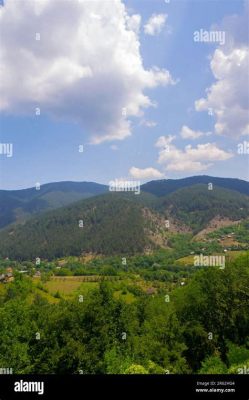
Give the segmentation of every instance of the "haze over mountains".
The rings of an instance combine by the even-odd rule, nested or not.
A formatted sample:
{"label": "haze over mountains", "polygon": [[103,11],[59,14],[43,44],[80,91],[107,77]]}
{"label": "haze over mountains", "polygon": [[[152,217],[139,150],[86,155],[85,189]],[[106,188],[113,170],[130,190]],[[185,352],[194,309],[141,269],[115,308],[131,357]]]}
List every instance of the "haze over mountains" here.
{"label": "haze over mountains", "polygon": [[[42,212],[68,205],[76,201],[108,192],[108,186],[91,182],[58,182],[41,185],[40,190],[36,190],[36,187],[20,190],[0,190],[0,229],[12,223],[19,222],[23,222],[29,217]],[[243,180],[228,178],[219,178],[207,176],[195,176],[182,179],[174,180],[173,179],[153,181],[146,183],[140,187],[142,191],[158,196],[164,196],[174,192],[179,189],[197,184],[207,184],[211,182],[213,185],[237,191],[243,194],[249,195],[249,183]]]}
{"label": "haze over mountains", "polygon": [[[6,228],[0,231],[0,256],[18,259],[32,259],[36,257],[41,257],[49,259],[71,255],[78,255],[91,252],[97,254],[135,254],[161,247],[168,247],[169,235],[180,233],[190,233],[194,235],[211,226],[214,220],[216,230],[225,221],[227,225],[247,220],[249,216],[249,183],[235,179],[216,178],[204,176],[175,180],[152,181],[141,186],[141,195],[136,195],[132,192],[126,193],[110,193],[107,186],[94,183],[86,183],[62,182],[43,185],[39,191],[32,189],[27,189],[19,191],[2,191],[0,204],[1,216],[6,212],[6,218],[1,220],[1,226]],[[213,189],[208,191],[208,183],[213,183]]]}
{"label": "haze over mountains", "polygon": [[98,195],[107,191],[109,187],[97,183],[87,182],[58,182],[41,185],[39,191],[35,187],[21,190],[0,190],[0,229],[14,222],[22,222],[30,216],[34,214],[65,206],[78,200]]}

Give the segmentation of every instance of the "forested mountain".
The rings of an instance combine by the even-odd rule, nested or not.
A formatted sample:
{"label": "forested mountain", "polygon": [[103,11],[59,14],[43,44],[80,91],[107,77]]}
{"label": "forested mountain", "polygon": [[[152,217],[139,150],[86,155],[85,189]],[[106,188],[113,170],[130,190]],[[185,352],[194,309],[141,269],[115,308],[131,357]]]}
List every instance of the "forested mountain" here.
{"label": "forested mountain", "polygon": [[170,216],[180,221],[191,228],[195,234],[207,226],[208,222],[217,216],[224,218],[228,218],[232,221],[235,221],[245,219],[249,217],[249,197],[240,193],[230,190],[217,187],[213,188],[213,190],[208,190],[207,185],[200,184],[187,188],[180,189],[173,193],[160,199],[161,200],[160,209]]}
{"label": "forested mountain", "polygon": [[[213,217],[227,218],[232,221],[246,220],[249,216],[249,200],[248,196],[226,189],[215,187],[209,191],[207,185],[193,185],[192,187],[181,189],[167,196],[157,198],[152,195],[144,193],[137,195],[133,193],[109,193],[80,201],[69,206],[54,210],[32,218],[21,225],[13,225],[1,231],[0,236],[0,257],[8,257],[12,259],[33,259],[37,257],[48,258],[48,259],[91,252],[95,254],[127,254],[142,253],[147,249],[151,250],[157,247],[167,247],[167,238],[169,234],[177,232],[191,232],[195,234],[205,228]],[[166,220],[170,220],[170,228],[165,225]]]}
{"label": "forested mountain", "polygon": [[118,194],[108,194],[77,202],[76,204],[55,210],[29,220],[23,225],[16,225],[0,233],[0,255],[4,257],[23,259],[30,259],[38,257],[49,258],[59,257],[69,255],[77,255],[90,252],[104,254],[116,254],[142,252],[147,245],[150,245],[150,241],[145,233],[149,220],[144,217],[142,205]]}
{"label": "forested mountain", "polygon": [[[20,190],[0,190],[0,229],[14,223],[21,223],[27,220],[29,217],[39,213],[68,205],[77,201],[104,193],[108,191],[108,186],[90,182],[65,182],[67,181],[45,184],[40,186],[40,190],[36,190],[36,187]],[[183,188],[199,184],[205,184],[212,183],[215,189],[217,187],[225,188],[236,191],[243,194],[249,195],[249,182],[243,181],[238,179],[218,178],[207,176],[198,176],[174,180],[173,179],[153,181],[147,183],[141,186],[142,195],[136,196],[136,200],[150,206],[154,206],[156,197],[163,197]]]}
{"label": "forested mountain", "polygon": [[152,181],[147,183],[142,186],[142,190],[149,193],[153,194],[157,196],[164,196],[174,192],[179,189],[197,184],[205,184],[212,183],[214,187],[220,187],[228,189],[237,191],[243,194],[249,195],[249,182],[238,179],[230,178],[221,178],[209,176],[195,176],[176,180],[172,179],[162,180],[158,180]]}
{"label": "forested mountain", "polygon": [[55,182],[57,183],[52,183],[41,185],[38,191],[35,187],[21,190],[0,190],[0,229],[14,222],[21,222],[25,220],[30,216],[34,214],[61,207],[84,198],[92,197],[107,191],[107,186],[89,182]]}

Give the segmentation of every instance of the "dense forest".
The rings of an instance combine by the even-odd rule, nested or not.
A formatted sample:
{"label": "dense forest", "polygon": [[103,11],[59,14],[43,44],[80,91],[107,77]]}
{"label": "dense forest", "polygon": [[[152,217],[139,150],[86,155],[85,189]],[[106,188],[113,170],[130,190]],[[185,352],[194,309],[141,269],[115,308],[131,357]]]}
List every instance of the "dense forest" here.
{"label": "dense forest", "polygon": [[[4,286],[0,284],[0,366],[12,368],[14,373],[48,373],[93,374],[100,373],[115,374],[154,373],[158,374],[205,373],[243,373],[244,369],[249,367],[249,297],[248,293],[249,277],[248,253],[229,263],[224,270],[214,267],[206,268],[193,272],[186,286],[172,285],[171,289],[151,294],[135,291],[134,301],[128,302],[113,295],[113,282],[101,281],[99,288],[88,293],[84,298],[77,296],[71,300],[59,299],[53,304],[38,294],[34,282],[27,276],[17,273],[14,281]],[[140,268],[144,264],[140,258]],[[165,281],[171,281],[169,275]]]}
{"label": "dense forest", "polygon": [[74,203],[70,205],[35,216],[22,224],[12,225],[0,231],[0,257],[21,260],[29,260],[39,257],[47,259],[89,253],[109,255],[122,254],[135,254],[162,248],[170,247],[172,240],[171,236],[175,233],[184,233],[188,232],[194,235],[206,228],[213,218],[226,219],[232,222],[246,220],[249,216],[249,205],[248,196],[234,191],[218,187],[211,190],[204,184],[197,184],[190,187],[180,189],[166,196],[156,197],[150,193],[142,193],[138,195],[131,193],[110,193],[100,195]]}
{"label": "dense forest", "polygon": [[[0,229],[14,223],[22,223],[29,218],[33,216],[49,210],[54,209],[71,204],[82,199],[91,197],[108,192],[108,186],[92,182],[72,182],[62,181],[36,186],[32,188],[17,190],[0,190]],[[141,186],[141,192],[156,197],[154,198],[165,196],[178,190],[184,188],[203,183],[206,187],[210,181],[216,187],[226,188],[237,192],[243,194],[249,195],[249,186],[248,182],[239,179],[227,178],[220,178],[208,176],[194,176],[189,178],[177,179],[169,179],[149,182]]]}
{"label": "dense forest", "polygon": [[142,207],[139,205],[115,195],[110,194],[97,197],[80,202],[34,218],[27,222],[24,226],[20,225],[9,229],[8,234],[4,231],[0,233],[1,238],[0,253],[2,257],[8,257],[14,259],[32,259],[39,256],[39,257],[51,259],[68,255],[79,255],[83,252],[91,252],[109,254],[142,252],[144,248],[150,241],[145,236],[144,229],[146,222],[142,215]]}
{"label": "dense forest", "polygon": [[162,204],[161,209],[166,211],[170,210],[170,215],[181,221],[192,229],[195,234],[205,227],[212,218],[219,216],[225,218],[229,218],[232,220],[239,220],[247,218],[249,215],[249,197],[237,192],[217,187],[212,190],[207,190],[206,186],[202,185],[195,185],[194,187],[181,189],[174,193],[166,197],[161,199]]}
{"label": "dense forest", "polygon": [[[246,183],[238,180],[223,180],[209,190],[206,181],[210,177],[200,177],[202,181],[194,182],[194,177],[181,181],[164,181],[147,183],[139,196],[132,193],[105,193],[106,187],[68,183],[45,185],[39,195],[32,189],[18,193],[10,193],[9,214],[12,223],[0,231],[0,368],[11,368],[13,373],[92,374],[158,374],[247,373],[249,366],[249,206]],[[224,267],[196,265],[194,259],[199,256],[225,258]],[[16,221],[17,205],[20,219]],[[4,205],[8,203],[6,192]],[[62,194],[60,207],[60,189]]]}

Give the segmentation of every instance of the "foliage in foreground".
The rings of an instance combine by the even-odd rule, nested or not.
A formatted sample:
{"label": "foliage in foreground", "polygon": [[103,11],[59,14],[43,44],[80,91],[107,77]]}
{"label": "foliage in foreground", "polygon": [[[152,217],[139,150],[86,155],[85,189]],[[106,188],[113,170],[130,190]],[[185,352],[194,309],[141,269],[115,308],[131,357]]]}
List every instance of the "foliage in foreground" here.
{"label": "foliage in foreground", "polygon": [[30,279],[21,276],[8,286],[6,291],[0,294],[0,368],[12,368],[14,373],[71,373],[107,374],[196,373],[238,373],[249,366],[249,291],[249,277],[248,256],[243,256],[223,270],[213,267],[196,272],[188,285],[174,289],[169,293],[168,302],[163,295],[139,295],[131,305],[113,297],[112,283],[102,282],[99,290],[92,291],[83,302],[61,300],[56,304],[50,304],[35,293]]}

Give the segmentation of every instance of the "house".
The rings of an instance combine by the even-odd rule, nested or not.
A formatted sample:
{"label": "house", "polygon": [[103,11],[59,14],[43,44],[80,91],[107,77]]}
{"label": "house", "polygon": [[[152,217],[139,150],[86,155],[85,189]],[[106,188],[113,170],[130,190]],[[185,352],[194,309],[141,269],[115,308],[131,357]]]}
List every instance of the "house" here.
{"label": "house", "polygon": [[0,282],[4,283],[8,283],[14,281],[14,279],[13,274],[9,272],[10,273],[2,274],[0,276]]}
{"label": "house", "polygon": [[5,276],[5,282],[7,283],[13,281],[14,279],[12,272],[8,272]]}

